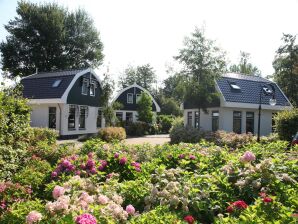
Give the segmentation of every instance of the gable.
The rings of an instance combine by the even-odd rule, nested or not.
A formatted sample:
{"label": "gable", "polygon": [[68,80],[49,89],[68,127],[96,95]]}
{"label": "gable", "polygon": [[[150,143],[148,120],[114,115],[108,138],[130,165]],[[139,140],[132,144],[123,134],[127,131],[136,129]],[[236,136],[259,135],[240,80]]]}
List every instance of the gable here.
{"label": "gable", "polygon": [[[69,104],[87,105],[90,106],[99,107],[102,105],[100,101],[100,97],[102,94],[102,90],[101,86],[99,82],[96,78],[91,72],[86,72],[88,73],[83,74],[79,77],[77,79],[73,85],[72,86],[67,96],[66,103]],[[82,94],[82,88],[84,80],[88,82],[89,87],[88,85],[87,93],[86,95]],[[90,91],[90,83],[93,83],[95,86],[95,92],[94,96],[91,96]]]}
{"label": "gable", "polygon": [[[119,95],[115,98],[114,102],[119,102],[122,106],[120,110],[129,110],[136,111],[138,107],[138,105],[136,101],[138,99],[136,99],[138,94],[141,95],[141,94],[144,90],[140,87],[135,84],[122,90]],[[160,110],[159,106],[156,103],[152,96],[150,95],[152,98],[152,111],[157,112],[161,111]],[[127,102],[127,98],[128,94],[132,94],[133,98],[133,103],[131,103],[131,104]]]}

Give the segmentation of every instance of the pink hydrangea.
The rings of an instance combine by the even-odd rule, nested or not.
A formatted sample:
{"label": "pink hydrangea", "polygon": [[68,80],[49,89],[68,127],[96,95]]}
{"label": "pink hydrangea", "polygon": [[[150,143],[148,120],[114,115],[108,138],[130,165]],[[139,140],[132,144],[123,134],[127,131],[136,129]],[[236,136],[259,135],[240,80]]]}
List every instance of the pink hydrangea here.
{"label": "pink hydrangea", "polygon": [[97,222],[96,218],[90,214],[86,213],[84,214],[83,214],[79,216],[76,217],[75,223],[78,224],[96,224]]}
{"label": "pink hydrangea", "polygon": [[115,153],[114,156],[114,158],[117,158],[115,159],[119,158],[119,153]]}
{"label": "pink hydrangea", "polygon": [[256,158],[254,154],[255,153],[249,152],[251,151],[247,151],[240,157],[240,161],[244,163],[246,162],[250,162],[255,160]]}
{"label": "pink hydrangea", "polygon": [[190,155],[189,157],[191,160],[195,160],[196,158],[196,156],[194,155]]}
{"label": "pink hydrangea", "polygon": [[60,196],[64,195],[65,191],[65,189],[63,187],[59,186],[55,186],[54,191],[53,189],[52,195],[54,199],[58,199]]}
{"label": "pink hydrangea", "polygon": [[105,205],[106,204],[107,204],[109,200],[108,197],[107,197],[104,195],[99,195],[98,200],[99,204]]}
{"label": "pink hydrangea", "polygon": [[26,217],[26,222],[27,224],[31,224],[37,222],[39,222],[42,218],[42,214],[36,211],[31,211]]}
{"label": "pink hydrangea", "polygon": [[121,165],[125,165],[127,161],[127,158],[126,157],[122,157],[119,161],[120,166]]}
{"label": "pink hydrangea", "polygon": [[131,204],[127,206],[126,207],[126,212],[130,215],[134,215],[135,211],[135,209]]}

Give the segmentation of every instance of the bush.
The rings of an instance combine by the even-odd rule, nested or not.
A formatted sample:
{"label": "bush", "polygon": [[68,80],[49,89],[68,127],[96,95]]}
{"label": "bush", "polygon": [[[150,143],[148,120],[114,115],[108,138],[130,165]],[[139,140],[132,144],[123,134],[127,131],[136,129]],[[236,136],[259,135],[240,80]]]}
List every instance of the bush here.
{"label": "bush", "polygon": [[47,143],[48,145],[52,145],[56,143],[56,140],[58,136],[58,132],[57,131],[53,129],[43,128],[38,128],[34,127],[36,128],[30,128],[31,135],[30,138],[30,143],[32,146],[36,146],[38,143],[42,141]]}
{"label": "bush", "polygon": [[293,135],[295,135],[298,130],[298,108],[294,108],[296,109],[288,110],[287,110],[280,112],[275,116],[274,117],[276,131],[278,134],[280,139],[282,140],[291,141],[293,137]]}
{"label": "bush", "polygon": [[111,142],[115,140],[119,140],[120,141],[125,139],[126,137],[126,133],[124,128],[120,127],[106,127],[108,128],[104,128],[100,129],[99,133],[99,137],[103,140],[109,142]]}
{"label": "bush", "polygon": [[96,152],[100,150],[102,150],[103,145],[107,144],[106,143],[100,139],[98,138],[92,138],[94,139],[87,140],[83,145],[80,151],[81,154],[86,155],[91,152]]}
{"label": "bush", "polygon": [[15,174],[13,178],[14,182],[17,182],[25,186],[31,186],[33,193],[43,193],[43,191],[39,192],[39,190],[42,190],[44,186],[50,179],[51,169],[51,165],[46,161],[42,160],[38,157],[34,157],[27,161],[27,162],[23,168]]}
{"label": "bush", "polygon": [[136,121],[138,122],[132,122],[128,124],[125,128],[128,135],[131,136],[144,136],[147,132],[148,134],[149,126],[147,123],[140,121]]}
{"label": "bush", "polygon": [[172,126],[173,120],[174,122],[175,117],[171,115],[159,115],[157,118],[157,124],[159,124],[161,129],[161,132],[164,133],[169,133],[170,130]]}
{"label": "bush", "polygon": [[179,124],[177,125],[172,127],[171,131],[170,132],[170,136],[171,142],[172,144],[176,144],[181,142],[190,143],[198,143],[205,135],[205,133],[196,128],[188,126],[184,127]]}

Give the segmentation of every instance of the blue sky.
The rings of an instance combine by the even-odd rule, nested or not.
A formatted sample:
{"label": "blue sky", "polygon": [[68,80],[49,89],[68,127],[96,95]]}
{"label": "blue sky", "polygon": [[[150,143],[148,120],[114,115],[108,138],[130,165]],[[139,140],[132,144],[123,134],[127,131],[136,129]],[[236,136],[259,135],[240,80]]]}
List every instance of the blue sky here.
{"label": "blue sky", "polygon": [[[298,28],[297,24],[298,18],[298,0],[189,0],[92,0],[60,0],[55,2],[65,6],[72,10],[80,7],[85,8],[94,20],[96,28],[100,31],[100,37],[103,42],[105,58],[104,63],[97,71],[101,73],[106,70],[106,66],[109,65],[110,72],[115,79],[126,68],[128,64],[135,65],[150,63],[155,69],[160,82],[167,77],[166,71],[167,65],[175,65],[173,58],[182,46],[184,37],[190,34],[196,26],[200,27],[204,24],[208,37],[217,41],[218,45],[226,51],[230,62],[237,62],[240,50],[251,53],[252,62],[262,71],[263,76],[273,74],[272,62],[274,58],[275,52],[281,43],[282,33],[298,34]],[[0,0],[0,40],[4,40],[7,33],[4,28],[5,24],[16,15],[17,0]],[[32,2],[45,2],[43,1],[35,0]]]}

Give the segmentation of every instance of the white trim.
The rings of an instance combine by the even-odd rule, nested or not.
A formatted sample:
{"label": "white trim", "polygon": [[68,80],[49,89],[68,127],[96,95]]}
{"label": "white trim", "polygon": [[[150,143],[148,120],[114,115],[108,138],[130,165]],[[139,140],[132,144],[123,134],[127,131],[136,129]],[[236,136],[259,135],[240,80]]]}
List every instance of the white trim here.
{"label": "white trim", "polygon": [[[242,103],[234,102],[224,102],[222,106],[220,107],[226,107],[239,108],[254,109],[258,109],[259,105],[259,104]],[[278,110],[293,109],[289,106],[281,106],[279,105],[273,106],[265,104],[262,104],[262,109],[269,110]]]}
{"label": "white trim", "polygon": [[62,99],[58,98],[54,98],[50,99],[29,99],[28,104],[53,104],[60,103],[64,103]]}
{"label": "white trim", "polygon": [[160,108],[159,106],[148,90],[147,90],[140,86],[135,83],[134,84],[127,87],[118,92],[118,93],[114,99],[113,98],[112,102],[115,102],[120,95],[127,90],[133,87],[136,87],[142,90],[150,96],[152,100],[155,105],[156,108],[156,112],[160,112]]}
{"label": "white trim", "polygon": [[280,88],[276,82],[271,82],[275,84],[285,98],[287,100],[290,105],[291,106],[287,106],[287,107],[291,107],[292,110],[293,106],[287,97],[284,93]]}
{"label": "white trim", "polygon": [[[95,83],[90,83],[90,88],[89,92],[90,96],[95,97],[95,93],[96,89],[95,91],[96,87],[95,89]],[[91,88],[93,85],[93,94],[91,94]]]}

